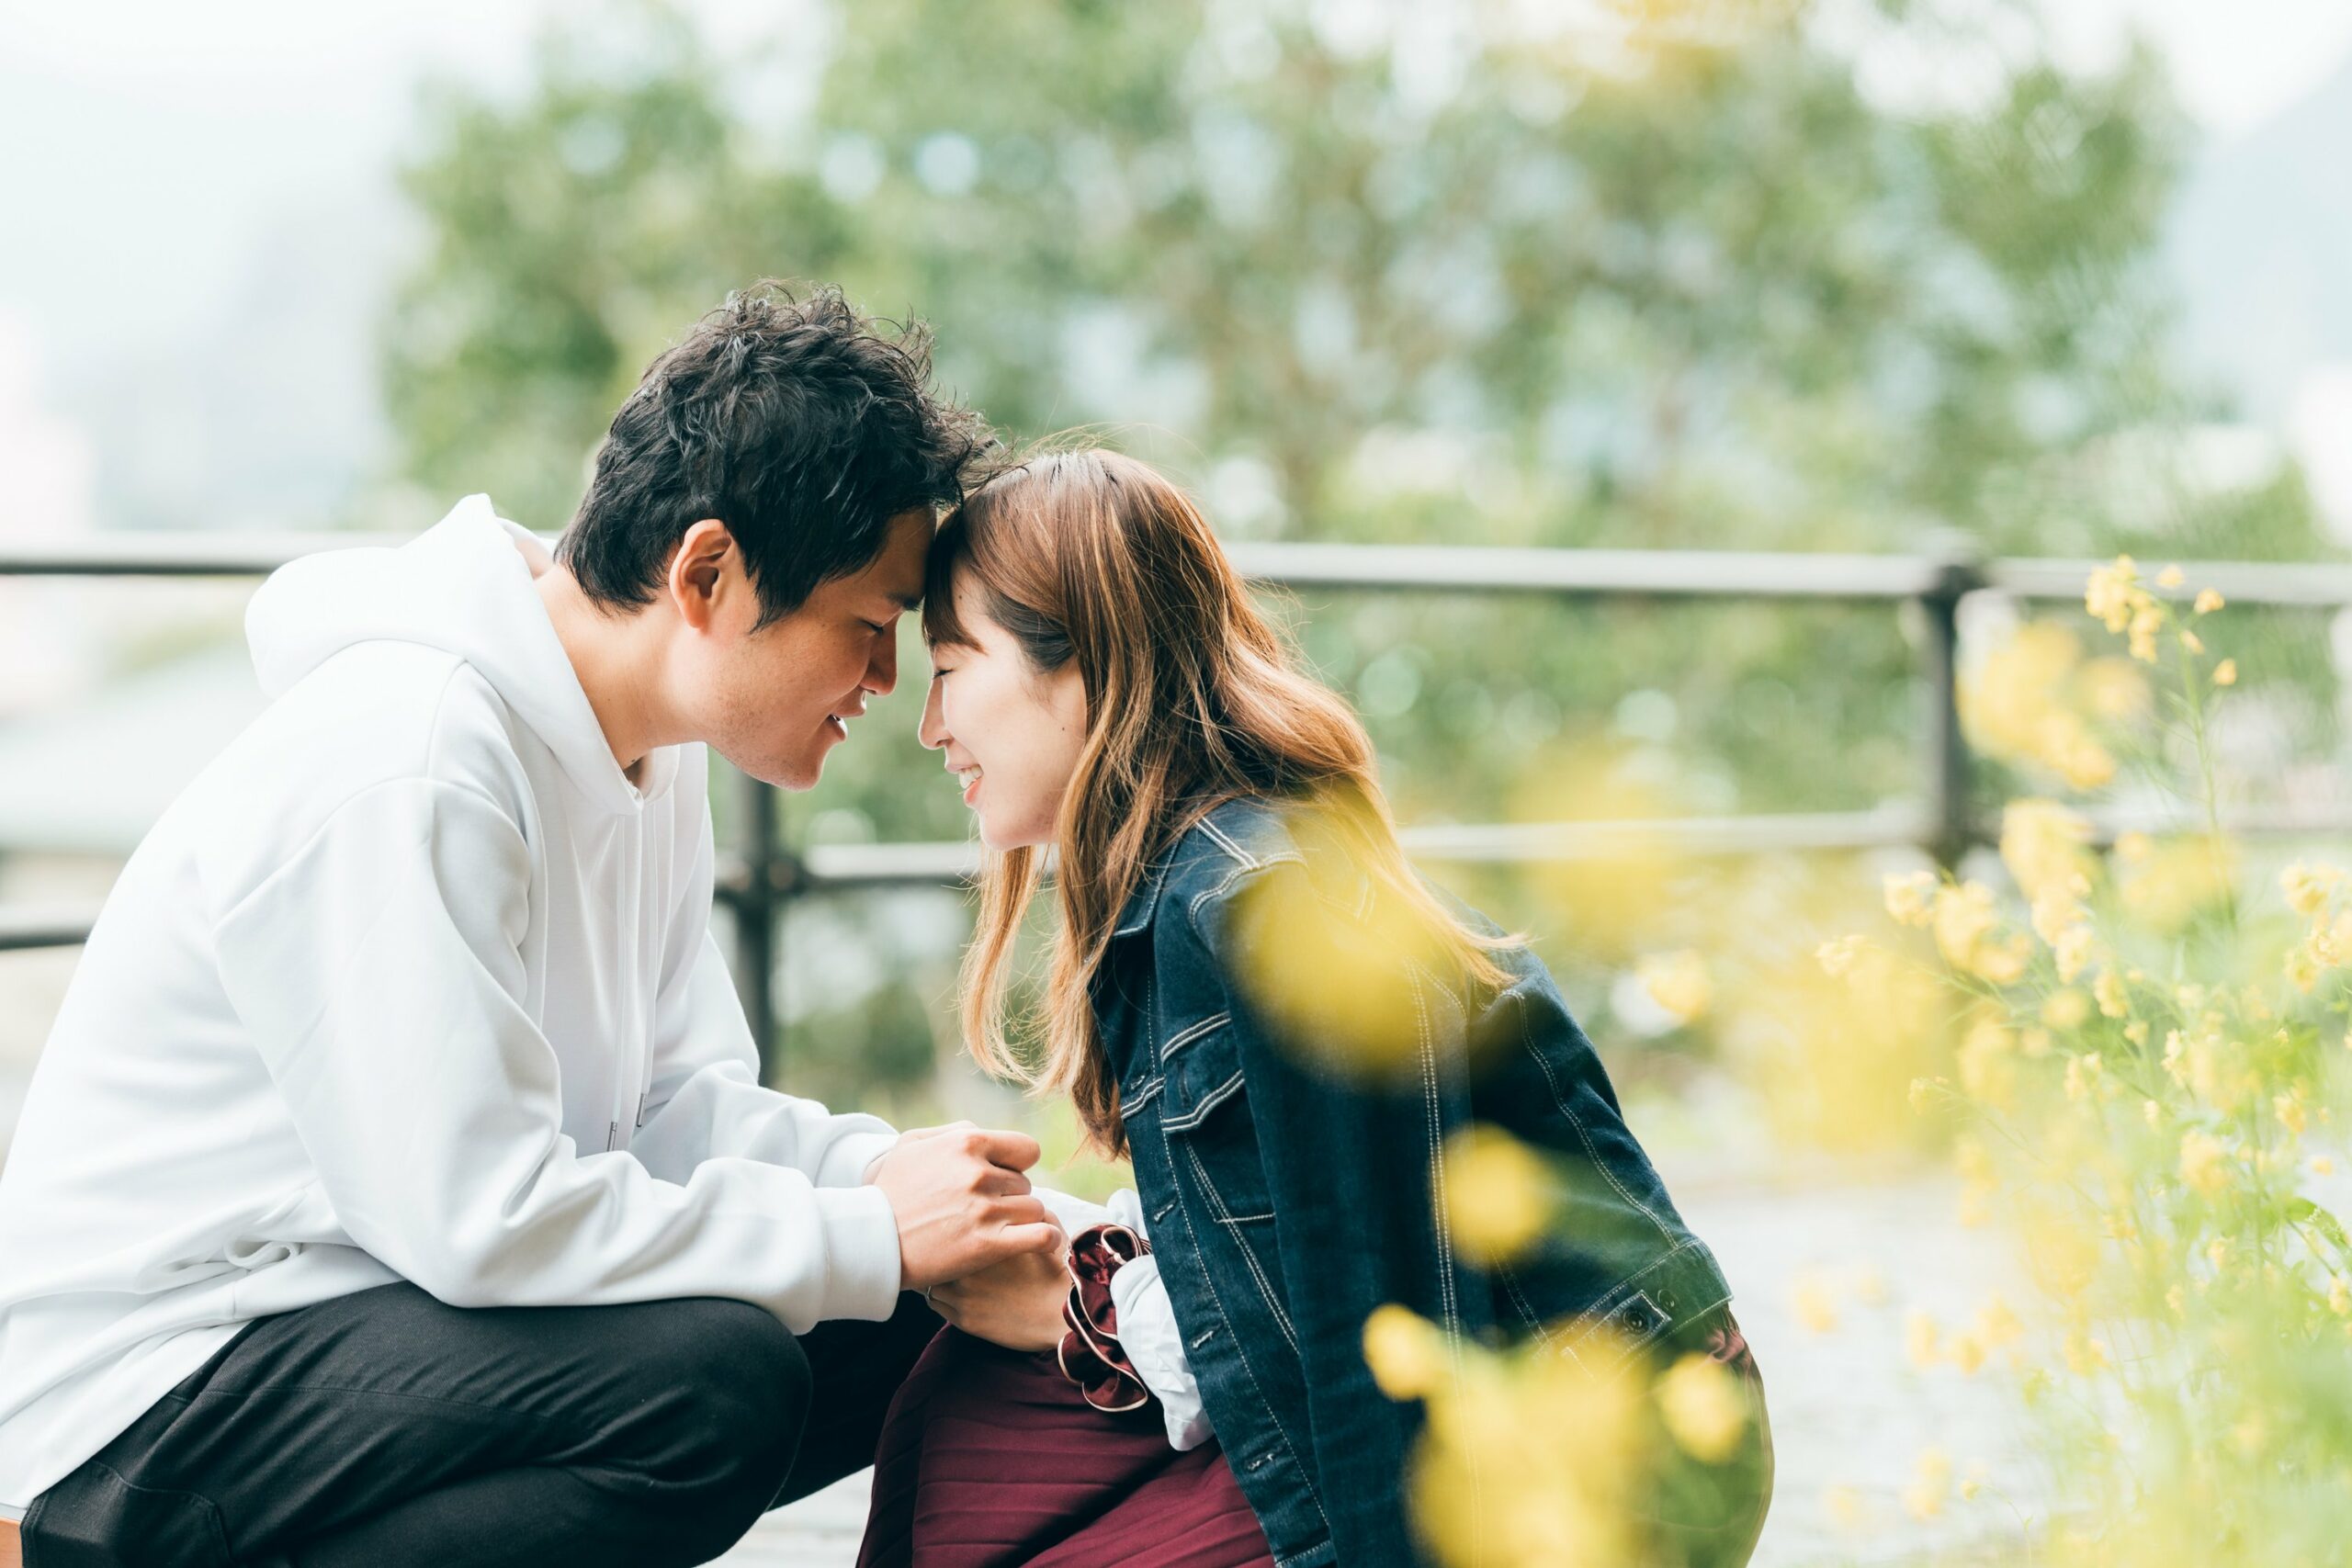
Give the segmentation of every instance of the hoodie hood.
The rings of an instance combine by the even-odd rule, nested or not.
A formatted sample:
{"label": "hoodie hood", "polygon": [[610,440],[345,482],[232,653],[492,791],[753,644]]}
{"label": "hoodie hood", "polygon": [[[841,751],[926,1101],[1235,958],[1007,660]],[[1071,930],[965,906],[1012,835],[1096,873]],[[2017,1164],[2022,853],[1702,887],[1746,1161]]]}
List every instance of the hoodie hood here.
{"label": "hoodie hood", "polygon": [[441,522],[404,546],[327,551],[291,562],[268,577],[248,605],[245,628],[256,674],[264,694],[274,700],[341,651],[360,643],[385,640],[417,644],[459,658],[488,682],[515,716],[548,748],[581,793],[611,811],[632,812],[668,789],[677,772],[677,747],[657,748],[646,757],[642,789],[631,784],[616,759],[540,600],[533,579],[553,564],[542,541],[497,513],[486,494],[464,498]]}

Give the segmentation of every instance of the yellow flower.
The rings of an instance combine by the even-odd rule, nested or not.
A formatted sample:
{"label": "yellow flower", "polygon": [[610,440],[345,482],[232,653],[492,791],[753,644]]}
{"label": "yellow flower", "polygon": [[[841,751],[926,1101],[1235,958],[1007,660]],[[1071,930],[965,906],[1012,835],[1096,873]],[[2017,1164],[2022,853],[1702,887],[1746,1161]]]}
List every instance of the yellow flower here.
{"label": "yellow flower", "polygon": [[2169,590],[2180,587],[2185,583],[2185,575],[2181,567],[2176,563],[2167,565],[2159,571],[2155,579],[2157,585]]}
{"label": "yellow flower", "polygon": [[2078,1028],[2087,1021],[2091,1010],[2091,1002],[2079,988],[2070,987],[2052,994],[2044,1002],[2039,1013],[2042,1023],[2056,1031],[2069,1031]]}
{"label": "yellow flower", "polygon": [[2164,615],[2160,609],[2151,604],[2137,610],[2130,619],[2127,641],[2127,650],[2131,657],[2144,663],[2154,663],[2157,658],[2156,637],[2164,624]]}
{"label": "yellow flower", "polygon": [[1924,1522],[1934,1518],[1941,1513],[1950,1496],[1952,1480],[1951,1462],[1941,1450],[1930,1448],[1919,1456],[1912,1481],[1903,1493],[1905,1509],[1916,1519]]}
{"label": "yellow flower", "polygon": [[1923,1311],[1915,1310],[1907,1315],[1905,1325],[1905,1342],[1907,1358],[1916,1369],[1926,1370],[1935,1365],[1939,1357],[1940,1330],[1932,1316]]}
{"label": "yellow flower", "polygon": [[1976,1315],[1976,1334],[1989,1348],[1999,1348],[2023,1337],[2024,1326],[2002,1297],[1995,1295]]}
{"label": "yellow flower", "polygon": [[2070,984],[2090,966],[2098,952],[2096,934],[2089,923],[2078,922],[2060,932],[2053,947],[2055,964],[2060,979]]}
{"label": "yellow flower", "polygon": [[2189,1188],[2210,1198],[2217,1195],[2228,1186],[2227,1152],[2219,1140],[2205,1133],[2193,1131],[2185,1135],[2181,1144],[2179,1164],[2181,1178]]}
{"label": "yellow flower", "polygon": [[2334,1274],[2330,1278],[2327,1302],[2329,1310],[2339,1317],[2352,1317],[2352,1282],[2348,1282],[2342,1274]]}
{"label": "yellow flower", "polygon": [[1713,987],[1703,959],[1698,953],[1686,950],[1644,958],[1637,968],[1638,976],[1651,998],[1680,1024],[1687,1025],[1705,1015],[1712,1006]]}
{"label": "yellow flower", "polygon": [[2070,1100],[2080,1101],[2089,1097],[2100,1076],[2102,1065],[2100,1054],[2093,1052],[2069,1059],[2064,1079],[2064,1092]]}
{"label": "yellow flower", "polygon": [[1402,1306],[1391,1303],[1375,1309],[1366,1321],[1363,1331],[1363,1356],[1383,1393],[1394,1400],[1423,1398],[1438,1389],[1443,1380],[1446,1358],[1443,1337],[1434,1325]]}
{"label": "yellow flower", "polygon": [[2117,857],[2127,863],[2143,861],[2153,852],[2154,841],[2147,833],[2137,830],[2128,830],[2118,835],[2114,846]]}
{"label": "yellow flower", "polygon": [[2280,1123],[2290,1135],[2300,1137],[2305,1133],[2307,1126],[2306,1111],[2301,1100],[2292,1095],[2278,1095],[2273,1100],[2274,1113]]}
{"label": "yellow flower", "polygon": [[2168,841],[2134,864],[2130,874],[2120,881],[2118,891],[2122,907],[2149,930],[2165,933],[2177,931],[2200,910],[2228,897],[2235,872],[2235,852],[2230,841],[2204,834]]}
{"label": "yellow flower", "polygon": [[1747,1428],[1747,1409],[1736,1378],[1724,1365],[1706,1355],[1695,1352],[1682,1357],[1658,1382],[1657,1393],[1660,1413],[1670,1434],[1684,1450],[1703,1462],[1716,1464],[1730,1457]]}
{"label": "yellow flower", "polygon": [[1996,1109],[2007,1109],[2013,1103],[2017,1076],[2014,1058],[2018,1043],[2010,1031],[2000,1023],[1987,1018],[1975,1023],[1966,1034],[1956,1056],[1962,1088],[1974,1100]]}
{"label": "yellow flower", "polygon": [[2064,1358],[2070,1372],[2079,1376],[2087,1376],[2112,1363],[2105,1341],[2078,1328],[2068,1333],[2063,1347]]}
{"label": "yellow flower", "polygon": [[2101,1013],[2111,1020],[2126,1017],[2129,1007],[2128,994],[2121,978],[2110,968],[2102,971],[2094,982],[2093,994]]}
{"label": "yellow flower", "polygon": [[2027,798],[2011,801],[2005,807],[1999,849],[2001,858],[2029,899],[2037,898],[2052,888],[2068,894],[2087,893],[2092,862],[2085,848],[2093,834],[2090,820],[2053,800]]}
{"label": "yellow flower", "polygon": [[2030,940],[2021,931],[2002,941],[1980,942],[1972,953],[1968,967],[1981,977],[1996,985],[2013,984],[2023,975],[2031,953]]}
{"label": "yellow flower", "polygon": [[2316,1176],[2324,1177],[2333,1175],[2335,1168],[2332,1158],[2324,1155],[2312,1157],[2307,1168]]}
{"label": "yellow flower", "polygon": [[2280,883],[2290,907],[2298,914],[2307,919],[2315,918],[2326,908],[2343,880],[2343,870],[2331,865],[2294,863],[2280,873]]}
{"label": "yellow flower", "polygon": [[1825,1335],[1834,1331],[1838,1325],[1838,1316],[1834,1300],[1825,1283],[1815,1278],[1806,1278],[1797,1281],[1792,1293],[1792,1306],[1799,1323],[1811,1333]]}
{"label": "yellow flower", "polygon": [[1931,872],[1918,871],[1904,875],[1887,875],[1884,880],[1884,901],[1889,914],[1901,924],[1923,927],[1931,921],[1933,901],[1939,887],[1939,878]]}
{"label": "yellow flower", "polygon": [[1824,1493],[1824,1508],[1832,1524],[1839,1530],[1849,1533],[1859,1530],[1863,1526],[1866,1517],[1861,1496],[1856,1488],[1849,1485],[1834,1485]]}
{"label": "yellow flower", "polygon": [[2200,591],[2196,597],[2193,607],[2196,614],[2202,615],[2217,612],[2224,606],[2225,601],[2219,592],[2211,588],[2207,588]]}
{"label": "yellow flower", "polygon": [[1973,1376],[1984,1364],[1987,1355],[1985,1345],[1974,1334],[1962,1334],[1954,1337],[1950,1345],[1949,1357],[1964,1376]]}
{"label": "yellow flower", "polygon": [[1932,908],[1932,923],[1939,948],[1947,961],[1957,967],[1968,967],[1982,939],[1990,931],[1996,921],[1993,889],[1984,884],[1973,880],[1957,886],[1947,886],[1937,888]]}
{"label": "yellow flower", "polygon": [[2228,687],[2235,684],[2238,677],[2238,668],[2233,659],[2224,659],[2216,665],[2211,675],[2212,683],[2219,687]]}
{"label": "yellow flower", "polygon": [[2110,634],[2123,631],[2135,603],[2146,595],[2137,585],[2136,565],[2129,555],[2119,555],[2111,565],[2095,569],[2088,579],[2085,601],[2087,613],[2102,621]]}
{"label": "yellow flower", "polygon": [[1555,1208],[1553,1175],[1542,1157],[1515,1137],[1498,1128],[1479,1123],[1455,1134],[1445,1143],[1442,1164],[1445,1210],[1455,1248],[1464,1259],[1483,1269],[1511,1261],[1541,1237],[1552,1222]]}
{"label": "yellow flower", "polygon": [[1850,973],[1867,944],[1860,935],[1849,935],[1822,943],[1816,951],[1816,958],[1824,971],[1833,978],[1842,978]]}

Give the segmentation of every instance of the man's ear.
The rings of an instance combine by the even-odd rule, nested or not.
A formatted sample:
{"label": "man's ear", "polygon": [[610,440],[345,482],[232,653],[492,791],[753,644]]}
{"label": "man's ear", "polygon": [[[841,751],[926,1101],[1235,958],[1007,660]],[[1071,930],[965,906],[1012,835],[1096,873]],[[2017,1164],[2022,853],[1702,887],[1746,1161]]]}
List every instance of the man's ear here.
{"label": "man's ear", "polygon": [[683,621],[698,631],[708,631],[722,604],[731,593],[749,591],[750,585],[737,546],[725,524],[712,517],[695,522],[683,536],[670,561],[667,590]]}

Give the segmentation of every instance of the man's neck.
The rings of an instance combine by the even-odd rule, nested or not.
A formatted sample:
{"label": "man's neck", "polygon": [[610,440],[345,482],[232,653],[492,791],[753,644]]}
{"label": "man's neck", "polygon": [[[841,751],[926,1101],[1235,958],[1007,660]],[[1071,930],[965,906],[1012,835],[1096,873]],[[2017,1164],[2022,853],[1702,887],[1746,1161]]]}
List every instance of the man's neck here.
{"label": "man's neck", "polygon": [[611,615],[588,598],[567,570],[557,565],[540,573],[535,582],[555,633],[579,681],[617,764],[633,784],[641,783],[646,754],[661,742],[654,733],[657,722],[638,637],[638,617]]}

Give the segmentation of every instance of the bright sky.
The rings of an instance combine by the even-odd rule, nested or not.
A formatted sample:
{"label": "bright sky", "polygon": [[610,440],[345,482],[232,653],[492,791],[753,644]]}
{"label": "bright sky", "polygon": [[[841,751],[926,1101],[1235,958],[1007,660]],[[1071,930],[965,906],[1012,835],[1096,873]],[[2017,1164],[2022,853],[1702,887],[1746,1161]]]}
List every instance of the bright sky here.
{"label": "bright sky", "polygon": [[[435,67],[497,83],[518,73],[533,30],[557,0],[74,0],[72,4],[0,6],[0,312],[25,321],[53,375],[68,356],[121,353],[144,334],[188,330],[254,275],[265,237],[303,215],[384,187],[393,153],[405,143],[416,78]],[[2174,61],[2191,108],[2221,135],[2247,129],[2313,87],[2352,51],[2352,3],[2327,0],[2049,0],[2055,23],[2075,47],[2096,56],[2133,20],[2154,31]],[[776,16],[778,0],[697,0],[693,7],[724,35]]]}

